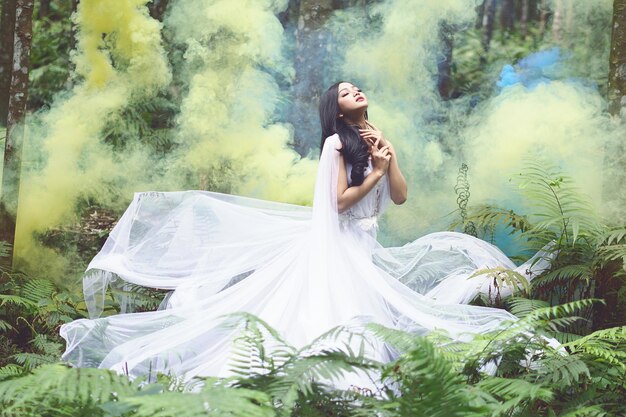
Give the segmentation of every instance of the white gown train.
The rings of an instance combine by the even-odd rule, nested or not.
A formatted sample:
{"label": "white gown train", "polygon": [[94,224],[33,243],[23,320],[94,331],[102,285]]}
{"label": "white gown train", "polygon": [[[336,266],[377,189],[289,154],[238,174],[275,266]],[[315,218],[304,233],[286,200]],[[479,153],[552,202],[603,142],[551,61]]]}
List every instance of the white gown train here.
{"label": "white gown train", "polygon": [[[159,372],[176,374],[188,381],[197,376],[228,376],[232,340],[237,331],[221,325],[223,315],[235,312],[247,312],[258,316],[274,328],[293,346],[302,347],[333,326],[370,322],[423,334],[440,327],[458,340],[470,340],[472,335],[492,330],[507,320],[516,321],[516,317],[502,309],[466,305],[479,292],[485,292],[489,283],[487,276],[466,279],[477,269],[500,266],[515,269],[530,279],[548,265],[544,252],[537,254],[541,259],[517,267],[495,246],[465,234],[450,232],[432,233],[402,247],[384,248],[376,241],[377,219],[390,200],[388,178],[384,176],[367,196],[345,213],[337,214],[336,194],[339,165],[339,137],[335,134],[326,140],[321,156],[312,208],[203,191],[138,193],[110,235],[101,251],[90,264],[84,278],[84,291],[91,319],[77,320],[62,326],[61,333],[68,343],[63,359],[76,366],[108,368],[134,377]],[[122,289],[129,284],[171,290],[158,311],[120,314],[101,318],[107,287],[111,285]],[[370,358],[381,361],[393,360],[394,352],[381,342],[373,342],[366,352]],[[123,311],[131,308],[132,295],[120,298]],[[501,295],[506,296],[509,289],[503,287]]]}

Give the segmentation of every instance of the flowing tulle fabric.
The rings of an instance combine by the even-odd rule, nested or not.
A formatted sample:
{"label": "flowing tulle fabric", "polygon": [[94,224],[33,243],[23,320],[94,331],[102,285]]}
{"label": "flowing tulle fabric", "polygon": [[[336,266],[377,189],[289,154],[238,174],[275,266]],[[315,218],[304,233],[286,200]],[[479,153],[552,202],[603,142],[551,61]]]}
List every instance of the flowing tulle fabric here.
{"label": "flowing tulle fabric", "polygon": [[[367,196],[345,213],[337,214],[337,191],[340,140],[336,134],[326,140],[320,160],[312,208],[202,191],[137,193],[98,255],[91,261],[84,278],[84,292],[91,319],[82,319],[63,325],[60,333],[68,343],[63,359],[76,366],[108,368],[132,377],[159,372],[176,374],[188,381],[197,376],[230,376],[229,360],[236,329],[223,325],[223,315],[240,311],[255,314],[273,327],[292,345],[300,348],[334,326],[371,322],[424,335],[435,329],[444,329],[456,340],[471,340],[472,335],[489,331],[517,318],[503,309],[466,305],[480,292],[486,292],[490,279],[484,276],[468,279],[476,269],[501,266],[519,271],[530,279],[549,264],[543,252],[518,268],[494,245],[464,234],[448,232],[430,234],[399,248],[384,248],[376,241],[377,219],[390,200],[388,179],[385,175]],[[129,284],[171,290],[157,311],[132,313],[133,295],[118,298],[125,313],[101,318],[107,288],[128,289]],[[389,361],[396,354],[382,342],[369,343],[366,354],[374,360]],[[504,297],[511,289],[501,288]]]}

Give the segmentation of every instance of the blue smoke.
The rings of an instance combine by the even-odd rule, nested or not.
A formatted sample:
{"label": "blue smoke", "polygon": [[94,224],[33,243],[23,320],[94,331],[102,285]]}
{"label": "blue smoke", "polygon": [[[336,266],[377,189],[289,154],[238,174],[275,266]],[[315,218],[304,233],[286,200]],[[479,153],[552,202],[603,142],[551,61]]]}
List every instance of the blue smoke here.
{"label": "blue smoke", "polygon": [[535,53],[528,56],[519,61],[515,66],[508,64],[504,65],[500,73],[500,77],[496,85],[502,89],[518,84],[522,84],[527,88],[532,90],[541,84],[546,84],[555,79],[559,79],[562,72],[562,62],[566,57],[562,56],[560,48],[554,47],[551,49]]}

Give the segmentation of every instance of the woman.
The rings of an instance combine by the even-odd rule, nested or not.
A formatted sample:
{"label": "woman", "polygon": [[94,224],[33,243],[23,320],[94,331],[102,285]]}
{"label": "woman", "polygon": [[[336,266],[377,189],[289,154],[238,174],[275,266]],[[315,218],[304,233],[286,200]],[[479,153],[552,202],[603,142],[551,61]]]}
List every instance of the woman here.
{"label": "woman", "polygon": [[[473,334],[489,331],[516,317],[504,310],[463,304],[488,286],[488,278],[467,279],[477,268],[500,266],[515,268],[512,262],[494,246],[466,235],[449,232],[431,234],[400,248],[382,248],[376,240],[377,220],[389,200],[401,205],[407,198],[407,188],[391,142],[367,120],[367,97],[354,85],[345,81],[332,85],[321,98],[322,148],[312,208],[290,205],[209,192],[138,193],[110,235],[101,252],[91,261],[84,278],[85,295],[92,320],[82,319],[63,325],[60,333],[68,342],[63,358],[75,365],[108,368],[134,376],[158,372],[180,374],[187,381],[196,376],[229,376],[230,346],[237,331],[221,325],[224,313],[249,312],[270,323],[292,346],[303,347],[333,326],[374,322],[424,335],[435,329],[445,329],[454,339],[469,340]],[[130,284],[171,290],[158,311],[120,314],[99,319],[108,285],[124,289]],[[395,354],[382,343],[374,341],[365,348],[368,357],[381,361],[391,360]],[[134,301],[127,297],[120,299],[123,311]],[[530,276],[530,262],[516,269]],[[540,261],[533,266],[535,272],[542,266]],[[329,342],[341,347],[346,341]]]}

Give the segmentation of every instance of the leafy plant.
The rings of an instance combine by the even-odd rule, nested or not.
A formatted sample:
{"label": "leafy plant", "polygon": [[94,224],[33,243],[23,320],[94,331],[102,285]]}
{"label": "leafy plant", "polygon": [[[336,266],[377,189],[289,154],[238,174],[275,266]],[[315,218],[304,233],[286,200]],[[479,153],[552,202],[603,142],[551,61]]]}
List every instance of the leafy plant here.
{"label": "leafy plant", "polygon": [[[0,347],[0,380],[27,372],[43,364],[58,362],[63,344],[58,334],[58,328],[61,324],[85,315],[81,298],[61,291],[50,281],[43,279],[31,279],[21,274],[2,269],[4,279],[0,287]],[[0,244],[0,251],[7,247]]]}

